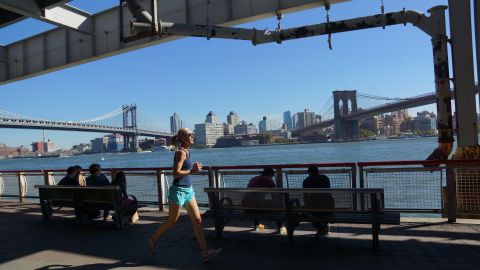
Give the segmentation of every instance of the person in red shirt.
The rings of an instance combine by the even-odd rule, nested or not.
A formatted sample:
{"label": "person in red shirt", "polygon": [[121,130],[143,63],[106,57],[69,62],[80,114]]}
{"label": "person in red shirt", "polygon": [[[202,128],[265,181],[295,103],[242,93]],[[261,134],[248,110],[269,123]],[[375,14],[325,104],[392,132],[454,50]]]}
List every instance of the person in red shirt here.
{"label": "person in red shirt", "polygon": [[[249,188],[277,188],[273,178],[275,174],[273,168],[267,167],[262,171],[261,175],[253,177],[249,182],[247,186]],[[274,203],[278,201],[282,201],[282,197],[276,198],[275,194],[272,193],[272,202],[269,203],[265,198],[266,193],[247,193],[243,201],[246,206],[262,208],[262,203],[266,203],[267,207],[272,207],[268,204]],[[281,221],[277,221],[278,234],[285,234],[287,230],[283,225]],[[259,219],[254,219],[254,229],[257,231],[263,229],[264,225],[260,223]]]}

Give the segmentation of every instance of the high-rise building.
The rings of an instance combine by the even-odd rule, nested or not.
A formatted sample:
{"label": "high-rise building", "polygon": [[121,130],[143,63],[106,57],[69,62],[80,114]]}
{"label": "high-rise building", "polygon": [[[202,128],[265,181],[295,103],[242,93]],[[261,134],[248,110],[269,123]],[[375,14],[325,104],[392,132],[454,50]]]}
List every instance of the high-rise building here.
{"label": "high-rise building", "polygon": [[118,134],[113,134],[108,136],[107,135],[108,140],[106,148],[107,148],[107,151],[112,152],[117,152],[123,150],[124,144],[124,139],[122,135]]}
{"label": "high-rise building", "polygon": [[256,126],[252,123],[247,124],[247,122],[243,121],[242,120],[239,124],[234,127],[234,131],[235,135],[244,135],[257,134],[258,132]]}
{"label": "high-rise building", "polygon": [[44,152],[48,153],[50,152],[54,152],[55,150],[55,144],[48,139],[47,142],[44,142]]}
{"label": "high-rise building", "polygon": [[416,131],[421,131],[436,130],[436,125],[437,119],[436,115],[432,112],[424,111],[420,112],[418,112],[417,115],[415,122],[414,127]]}
{"label": "high-rise building", "polygon": [[259,121],[259,132],[262,133],[269,131],[277,130],[281,129],[281,123],[277,121],[269,119],[267,119],[267,115],[266,117],[265,115],[261,121]]}
{"label": "high-rise building", "polygon": [[95,138],[97,139],[91,140],[92,149],[91,152],[94,153],[101,153],[106,151],[107,150],[107,146],[109,139],[106,135],[105,137]]}
{"label": "high-rise building", "polygon": [[290,111],[287,111],[283,113],[283,123],[286,124],[288,130],[292,130],[293,128],[293,121],[292,116]]}
{"label": "high-rise building", "polygon": [[206,117],[205,123],[201,124],[195,124],[195,143],[201,145],[212,147],[216,144],[218,138],[224,136],[224,125],[217,123],[216,115],[211,110]]}
{"label": "high-rise building", "polygon": [[227,123],[234,126],[238,125],[240,122],[240,116],[235,112],[231,111],[227,117]]}
{"label": "high-rise building", "polygon": [[295,128],[303,128],[314,125],[317,121],[317,118],[315,112],[311,112],[307,109],[305,109],[304,112],[300,112],[296,113],[294,118],[295,124]]}
{"label": "high-rise building", "polygon": [[384,132],[381,130],[383,127],[383,122],[381,117],[379,116],[374,116],[365,119],[361,121],[360,127],[361,129],[365,129],[370,131],[373,132],[378,135],[380,131]]}
{"label": "high-rise building", "polygon": [[44,153],[45,151],[44,152],[44,147],[43,142],[32,142],[32,152],[40,153]]}
{"label": "high-rise building", "polygon": [[173,116],[170,117],[170,127],[172,135],[177,133],[179,129],[184,128],[184,124],[180,117],[177,113],[174,113]]}
{"label": "high-rise building", "polygon": [[207,114],[205,123],[211,123],[213,124],[218,122],[217,119],[217,118],[216,114],[212,111],[211,111]]}
{"label": "high-rise building", "polygon": [[234,125],[232,124],[227,123],[223,123],[224,130],[224,134],[227,135],[233,135],[234,133]]}

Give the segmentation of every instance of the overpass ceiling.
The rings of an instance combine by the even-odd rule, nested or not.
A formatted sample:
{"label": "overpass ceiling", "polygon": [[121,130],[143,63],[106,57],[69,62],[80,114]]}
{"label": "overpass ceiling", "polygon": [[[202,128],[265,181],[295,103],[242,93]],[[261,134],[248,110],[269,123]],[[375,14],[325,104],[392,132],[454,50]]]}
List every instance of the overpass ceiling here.
{"label": "overpass ceiling", "polygon": [[[118,21],[120,11],[118,0],[109,2],[118,4],[100,12],[90,14],[74,6],[81,5],[78,1],[62,0],[0,0],[0,28],[9,26],[14,28],[16,23],[24,19],[30,18],[58,26],[58,27],[5,45],[0,43],[0,84],[16,81],[125,52],[175,40],[179,37],[158,37],[145,39],[129,43],[122,43],[118,34],[128,30],[131,16],[125,7],[121,8],[127,17],[120,26]],[[208,5],[210,9],[209,18],[212,25],[231,26],[276,16],[276,12],[291,13],[323,6],[327,2],[333,5],[353,0],[210,0]],[[188,24],[204,24],[208,0],[158,0],[158,17],[163,21]],[[150,0],[138,0],[148,11]],[[98,1],[100,5],[104,6],[105,2]],[[63,53],[56,53],[52,51],[60,51]]]}
{"label": "overpass ceiling", "polygon": [[37,13],[39,16],[42,9],[49,8],[60,5],[64,4],[72,0],[65,1],[67,0],[20,0],[22,1],[14,0],[0,0],[0,28],[5,27],[30,17],[24,13],[30,12]]}

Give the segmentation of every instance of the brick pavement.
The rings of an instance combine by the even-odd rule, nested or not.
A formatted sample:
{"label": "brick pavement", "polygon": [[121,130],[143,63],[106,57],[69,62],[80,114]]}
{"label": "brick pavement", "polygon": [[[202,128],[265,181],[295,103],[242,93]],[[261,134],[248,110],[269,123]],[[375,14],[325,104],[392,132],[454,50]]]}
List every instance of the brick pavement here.
{"label": "brick pavement", "polygon": [[329,235],[320,239],[313,238],[314,231],[310,224],[301,224],[295,233],[295,242],[293,246],[289,245],[285,236],[275,234],[275,223],[267,224],[265,231],[253,232],[250,228],[250,222],[236,221],[226,228],[224,239],[218,240],[213,237],[212,221],[206,217],[204,224],[208,241],[212,246],[224,248],[222,252],[212,263],[206,264],[202,263],[189,218],[183,214],[176,227],[170,231],[158,242],[156,255],[151,257],[146,254],[146,239],[166,217],[166,213],[161,213],[152,209],[142,209],[140,221],[123,230],[115,230],[113,222],[94,221],[87,225],[81,225],[72,216],[73,212],[68,209],[58,211],[50,222],[43,222],[38,205],[25,203],[0,202],[0,270],[9,269],[15,270],[32,269],[104,270],[117,269],[242,269],[246,270],[263,269],[395,269],[478,269],[480,262],[480,222],[470,221],[465,223],[449,224],[442,219],[403,219],[400,226],[382,226],[380,238],[380,251],[371,250],[371,237],[369,225],[333,224]]}

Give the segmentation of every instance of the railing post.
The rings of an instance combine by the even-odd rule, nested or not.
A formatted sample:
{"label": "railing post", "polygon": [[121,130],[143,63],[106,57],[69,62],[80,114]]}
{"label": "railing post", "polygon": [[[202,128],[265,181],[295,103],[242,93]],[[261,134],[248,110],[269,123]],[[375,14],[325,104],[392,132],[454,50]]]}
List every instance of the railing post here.
{"label": "railing post", "polygon": [[455,178],[454,167],[451,165],[446,164],[447,182],[447,213],[448,223],[452,223],[456,222],[457,202],[456,193],[456,182]]}
{"label": "railing post", "polygon": [[[360,188],[365,188],[364,183],[364,171],[363,166],[359,165],[358,164],[359,174],[359,182]],[[362,194],[360,194],[360,204],[361,210],[364,210],[365,208],[365,196],[362,192]]]}
{"label": "railing post", "polygon": [[51,172],[48,171],[44,171],[44,184],[47,185],[51,185],[53,184],[53,180],[52,182],[51,180],[52,175]]}
{"label": "railing post", "polygon": [[211,188],[215,188],[217,187],[216,178],[216,171],[212,168],[214,167],[210,167],[209,166],[208,171],[209,187]]}
{"label": "railing post", "polygon": [[356,188],[357,186],[357,168],[356,163],[354,163],[356,164],[351,167],[351,186],[352,188]]}
{"label": "railing post", "polygon": [[19,202],[22,203],[23,203],[24,187],[24,181],[25,177],[24,173],[20,172],[17,172],[18,179],[19,197]]}
{"label": "railing post", "polygon": [[110,169],[111,180],[113,181],[114,180],[117,173],[117,170],[115,169]]}
{"label": "railing post", "polygon": [[222,179],[223,179],[220,171],[219,170],[215,170],[214,172],[215,178],[215,183],[216,187],[223,187],[222,182],[221,184]]}
{"label": "railing post", "polygon": [[281,168],[277,168],[276,171],[276,175],[275,180],[276,178],[276,184],[277,188],[283,188],[283,169]]}
{"label": "railing post", "polygon": [[159,207],[159,211],[164,211],[164,207],[163,205],[164,201],[163,190],[163,185],[165,178],[165,173],[162,171],[156,171],[157,188],[158,198]]}

